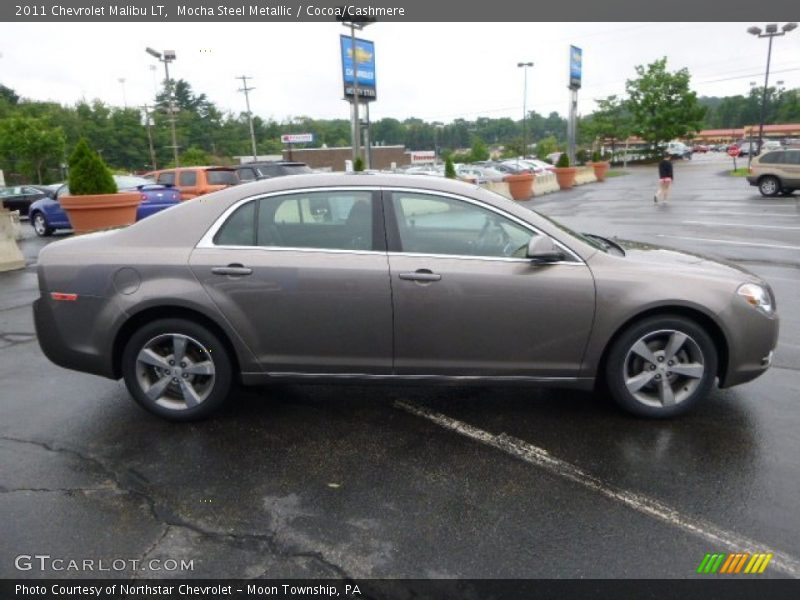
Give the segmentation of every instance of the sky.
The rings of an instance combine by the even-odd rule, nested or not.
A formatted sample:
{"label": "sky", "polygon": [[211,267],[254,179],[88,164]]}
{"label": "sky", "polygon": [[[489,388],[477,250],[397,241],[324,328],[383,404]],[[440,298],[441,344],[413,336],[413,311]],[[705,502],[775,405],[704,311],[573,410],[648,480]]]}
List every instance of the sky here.
{"label": "sky", "polygon": [[[669,70],[687,67],[692,75],[692,87],[700,95],[748,94],[751,81],[763,85],[768,42],[745,32],[753,23],[378,23],[365,29],[361,36],[374,41],[378,100],[371,105],[371,119],[416,117],[445,122],[458,118],[473,120],[479,116],[521,118],[523,110],[523,70],[516,66],[519,61],[536,63],[528,72],[527,107],[545,115],[555,110],[564,116],[568,109],[568,50],[570,43],[583,48],[583,87],[579,93],[579,114],[588,114],[596,107],[594,99],[624,93],[626,79],[635,76],[634,67],[667,56]],[[145,47],[176,50],[177,60],[170,66],[171,77],[184,79],[223,109],[237,113],[246,110],[238,75],[250,76],[252,111],[261,117],[282,120],[292,117],[349,118],[348,104],[342,100],[339,35],[348,32],[340,23],[156,23],[18,24],[0,23],[0,82],[24,97],[68,104],[97,98],[115,106],[153,103],[155,79],[163,80],[163,66],[145,53]],[[774,40],[770,82],[783,81],[787,88],[800,87],[800,29]]]}

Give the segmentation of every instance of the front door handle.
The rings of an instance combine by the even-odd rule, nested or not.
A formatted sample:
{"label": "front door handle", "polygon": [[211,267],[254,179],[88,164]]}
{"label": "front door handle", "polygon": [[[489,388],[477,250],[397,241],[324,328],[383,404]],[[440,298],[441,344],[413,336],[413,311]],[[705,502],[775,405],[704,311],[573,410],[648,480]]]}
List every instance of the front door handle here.
{"label": "front door handle", "polygon": [[441,280],[442,276],[427,269],[420,269],[414,272],[403,272],[398,275],[400,279],[405,280],[423,282],[432,282]]}
{"label": "front door handle", "polygon": [[212,269],[212,274],[234,276],[244,276],[252,274],[253,270],[238,263],[234,263],[226,266],[214,267]]}

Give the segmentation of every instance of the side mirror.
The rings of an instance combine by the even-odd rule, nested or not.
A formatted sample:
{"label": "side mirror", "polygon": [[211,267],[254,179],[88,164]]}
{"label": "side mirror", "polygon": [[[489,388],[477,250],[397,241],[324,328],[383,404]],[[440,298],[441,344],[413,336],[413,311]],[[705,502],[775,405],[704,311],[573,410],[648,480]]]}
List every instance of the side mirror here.
{"label": "side mirror", "polygon": [[564,259],[564,254],[555,244],[551,238],[545,235],[534,235],[531,239],[528,245],[526,257],[537,263],[550,263],[560,261]]}

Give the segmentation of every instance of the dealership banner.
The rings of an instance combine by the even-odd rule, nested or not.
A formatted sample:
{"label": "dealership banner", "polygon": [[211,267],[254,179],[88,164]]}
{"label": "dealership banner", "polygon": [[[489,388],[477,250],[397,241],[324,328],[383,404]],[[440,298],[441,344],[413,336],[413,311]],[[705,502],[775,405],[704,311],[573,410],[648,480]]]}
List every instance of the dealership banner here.
{"label": "dealership banner", "polygon": [[373,100],[377,99],[376,90],[376,75],[374,42],[367,40],[355,38],[355,54],[352,48],[353,44],[350,35],[340,35],[340,42],[341,57],[344,91],[346,98],[354,95],[355,84],[357,83],[360,99]]}

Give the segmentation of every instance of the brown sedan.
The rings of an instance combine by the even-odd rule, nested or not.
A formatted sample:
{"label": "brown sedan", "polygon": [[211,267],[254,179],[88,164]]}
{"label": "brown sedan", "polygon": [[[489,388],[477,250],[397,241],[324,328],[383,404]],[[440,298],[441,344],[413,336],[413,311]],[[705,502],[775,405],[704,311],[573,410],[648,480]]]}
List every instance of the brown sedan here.
{"label": "brown sedan", "polygon": [[521,383],[591,389],[602,384],[625,410],[648,417],[672,417],[695,406],[718,380],[722,388],[755,379],[769,367],[779,331],[773,292],[763,280],[740,268],[669,249],[578,234],[505,198],[471,185],[433,177],[334,174],[294,176],[236,186],[169,209],[125,229],[69,239],[49,245],[40,253],[38,271],[41,294],[34,307],[39,342],[47,356],[58,365],[124,381],[133,397],[141,406],[167,419],[186,420],[207,416],[224,402],[234,382],[387,380],[391,381]]}

